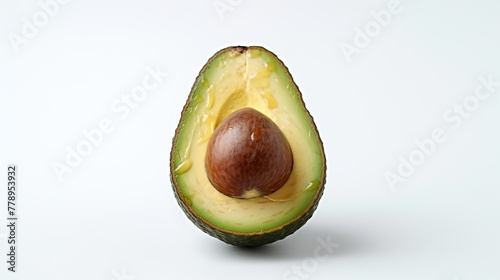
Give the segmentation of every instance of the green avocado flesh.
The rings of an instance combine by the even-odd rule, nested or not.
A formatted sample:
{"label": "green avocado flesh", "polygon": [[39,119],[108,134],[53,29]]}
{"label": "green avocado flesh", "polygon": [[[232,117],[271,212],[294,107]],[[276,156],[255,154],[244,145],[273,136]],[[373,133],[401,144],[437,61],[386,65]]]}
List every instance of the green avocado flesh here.
{"label": "green avocado flesh", "polygon": [[[205,232],[230,244],[244,246],[257,246],[276,241],[292,233],[305,223],[312,215],[322,194],[326,173],[326,165],[322,143],[312,118],[305,107],[300,93],[283,63],[272,53],[261,47],[229,47],[218,52],[207,63],[196,80],[184,109],[173,141],[170,164],[172,185],[177,199],[181,207],[190,219]],[[205,168],[205,159],[208,141],[217,126],[226,117],[237,110],[251,106],[271,119],[281,130],[289,142],[293,157],[293,168],[288,181],[280,188],[270,195],[249,199],[232,198],[217,191],[209,181]]]}

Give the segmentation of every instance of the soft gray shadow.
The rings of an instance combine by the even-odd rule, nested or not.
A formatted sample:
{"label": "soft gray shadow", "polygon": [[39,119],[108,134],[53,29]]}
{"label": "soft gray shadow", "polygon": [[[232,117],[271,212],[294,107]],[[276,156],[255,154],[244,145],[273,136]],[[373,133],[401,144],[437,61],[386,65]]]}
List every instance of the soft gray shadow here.
{"label": "soft gray shadow", "polygon": [[[309,227],[305,226],[292,235],[284,239],[268,245],[253,248],[230,246],[230,245],[218,247],[223,253],[236,258],[245,259],[303,259],[309,257],[314,257],[315,249],[322,246],[318,238],[324,241],[339,244],[334,248],[330,248],[330,256],[351,254],[364,250],[363,245],[350,234],[344,234],[339,230],[327,228]],[[326,249],[321,249],[321,255],[326,254]]]}

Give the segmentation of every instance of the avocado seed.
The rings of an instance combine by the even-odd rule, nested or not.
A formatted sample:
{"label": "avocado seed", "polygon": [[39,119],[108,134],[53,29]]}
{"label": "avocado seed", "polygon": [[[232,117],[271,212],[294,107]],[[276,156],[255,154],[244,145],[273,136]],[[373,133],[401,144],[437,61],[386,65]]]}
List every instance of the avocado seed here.
{"label": "avocado seed", "polygon": [[205,166],[208,178],[214,187],[223,194],[236,198],[253,198],[271,194],[283,186],[290,176],[293,165],[292,151],[286,138],[277,125],[268,117],[253,108],[244,108],[234,112],[225,118],[216,128],[208,143],[205,162]]}

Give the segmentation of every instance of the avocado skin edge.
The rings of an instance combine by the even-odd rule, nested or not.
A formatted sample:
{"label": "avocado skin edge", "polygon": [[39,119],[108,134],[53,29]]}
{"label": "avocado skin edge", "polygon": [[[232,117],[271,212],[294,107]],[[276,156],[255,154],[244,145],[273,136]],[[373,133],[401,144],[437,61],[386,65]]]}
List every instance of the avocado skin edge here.
{"label": "avocado skin edge", "polygon": [[[288,69],[280,59],[275,54],[264,48],[259,46],[252,46],[248,47],[242,46],[235,46],[225,48],[219,51],[211,57],[201,70],[192,87],[190,93],[182,111],[180,120],[176,129],[172,144],[170,156],[170,179],[172,188],[177,202],[186,215],[196,226],[209,235],[231,245],[243,247],[256,247],[271,243],[282,239],[292,234],[304,225],[310,219],[317,208],[324,191],[324,186],[326,182],[326,160],[323,143],[320,136],[313,118],[305,106],[300,90],[293,80]],[[256,49],[270,53],[285,70],[290,81],[294,86],[298,96],[298,100],[309,119],[309,123],[313,129],[321,151],[322,163],[322,172],[323,176],[319,182],[315,196],[310,203],[304,212],[287,223],[275,228],[264,231],[247,233],[231,231],[222,229],[198,216],[187,204],[185,200],[180,194],[181,190],[176,185],[174,160],[175,148],[178,139],[179,131],[182,126],[184,117],[199,81],[208,66],[212,61],[221,54],[228,51],[233,51],[241,53],[252,49]]]}

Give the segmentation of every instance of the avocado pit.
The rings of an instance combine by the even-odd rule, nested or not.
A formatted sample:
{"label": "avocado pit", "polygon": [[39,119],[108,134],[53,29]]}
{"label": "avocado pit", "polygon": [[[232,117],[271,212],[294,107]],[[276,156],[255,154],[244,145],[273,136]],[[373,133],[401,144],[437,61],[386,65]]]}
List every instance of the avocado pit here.
{"label": "avocado pit", "polygon": [[253,108],[244,108],[234,112],[228,116],[217,126],[208,143],[205,161],[205,167],[208,178],[214,187],[223,194],[236,198],[253,198],[271,194],[283,186],[290,176],[293,165],[293,155],[287,139],[277,125],[269,118]]}

